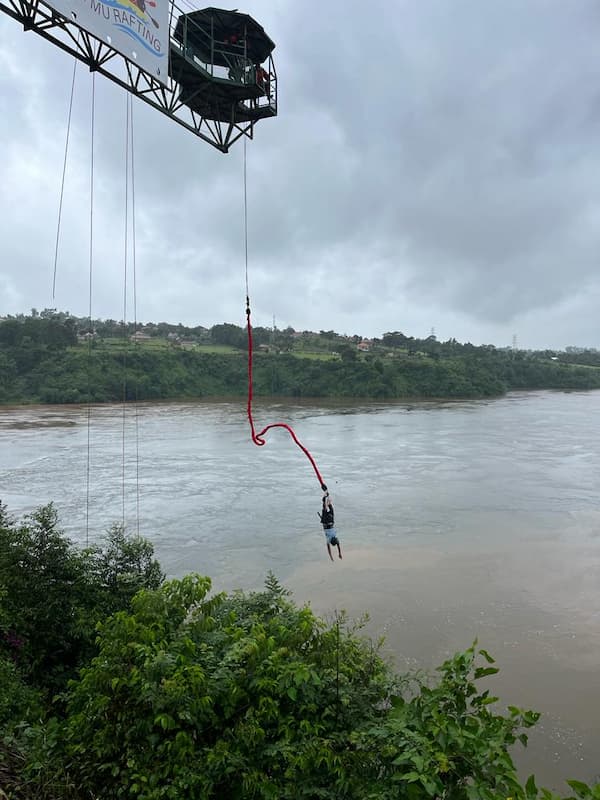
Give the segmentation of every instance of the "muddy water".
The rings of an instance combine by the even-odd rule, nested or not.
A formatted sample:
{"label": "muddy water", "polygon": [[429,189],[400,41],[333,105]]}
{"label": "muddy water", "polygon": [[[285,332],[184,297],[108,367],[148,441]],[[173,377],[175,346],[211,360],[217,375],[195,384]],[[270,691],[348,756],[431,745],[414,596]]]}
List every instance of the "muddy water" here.
{"label": "muddy water", "polygon": [[345,560],[328,562],[318,523],[319,490],[309,464],[283,432],[273,432],[266,448],[250,444],[242,404],[222,403],[148,405],[124,411],[119,407],[0,409],[0,496],[16,515],[53,499],[68,533],[79,541],[97,541],[112,521],[122,521],[152,539],[166,571],[176,576],[192,570],[212,575],[217,588],[256,587],[270,568],[320,613],[345,608],[354,614],[370,612],[369,632],[386,636],[385,646],[400,668],[434,665],[475,638],[496,656],[501,671],[491,685],[504,703],[530,706],[544,714],[527,750],[517,755],[524,774],[534,771],[542,783],[561,790],[563,777],[590,780],[600,769],[600,393],[518,393],[496,401],[355,406],[268,404],[255,410],[259,422],[291,421],[299,437],[312,451],[333,493]]}

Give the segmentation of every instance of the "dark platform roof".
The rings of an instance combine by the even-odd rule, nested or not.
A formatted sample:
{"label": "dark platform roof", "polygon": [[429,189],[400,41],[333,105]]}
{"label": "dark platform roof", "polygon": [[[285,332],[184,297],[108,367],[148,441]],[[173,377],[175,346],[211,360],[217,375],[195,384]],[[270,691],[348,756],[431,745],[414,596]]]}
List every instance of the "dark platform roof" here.
{"label": "dark platform roof", "polygon": [[[213,36],[215,42],[223,42],[235,35],[239,39],[245,38],[245,49],[247,58],[253,63],[260,64],[269,56],[276,45],[265,32],[263,27],[250,16],[239,12],[237,10],[229,11],[212,7],[204,9],[181,15],[178,20],[174,34],[175,40],[182,41],[184,33],[184,25],[187,20],[187,39],[191,44],[194,37],[194,29]],[[216,51],[213,56],[213,63],[226,65],[229,63]],[[199,41],[198,46],[204,45],[206,49],[206,44]]]}

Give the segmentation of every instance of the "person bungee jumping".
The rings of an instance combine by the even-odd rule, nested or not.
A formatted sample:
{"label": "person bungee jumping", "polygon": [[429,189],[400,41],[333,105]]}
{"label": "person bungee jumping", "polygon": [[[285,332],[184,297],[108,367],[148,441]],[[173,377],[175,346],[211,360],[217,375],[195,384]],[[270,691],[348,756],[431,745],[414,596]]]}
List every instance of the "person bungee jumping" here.
{"label": "person bungee jumping", "polygon": [[325,533],[327,549],[330,559],[334,560],[331,548],[333,546],[338,548],[339,559],[342,559],[341,545],[335,528],[334,517],[334,509],[328,492],[326,492],[322,499],[322,510],[319,515]]}

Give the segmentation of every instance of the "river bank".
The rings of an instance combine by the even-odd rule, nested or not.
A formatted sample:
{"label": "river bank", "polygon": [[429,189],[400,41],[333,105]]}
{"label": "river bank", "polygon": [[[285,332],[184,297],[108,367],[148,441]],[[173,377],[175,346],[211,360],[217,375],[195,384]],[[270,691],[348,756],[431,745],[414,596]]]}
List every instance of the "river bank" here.
{"label": "river bank", "polygon": [[[430,398],[469,398],[498,397],[511,390],[540,389],[582,390],[600,388],[600,366],[579,365],[543,354],[498,350],[492,347],[454,346],[448,348],[438,343],[441,349],[430,352],[396,350],[362,353],[346,348],[344,357],[302,357],[301,353],[283,352],[256,353],[254,360],[253,376],[255,396],[285,398],[328,398],[386,400]],[[100,345],[62,347],[22,341],[19,346],[0,346],[0,403],[86,403],[244,397],[247,391],[247,353],[240,349],[228,353],[136,346],[126,349],[107,348]]]}

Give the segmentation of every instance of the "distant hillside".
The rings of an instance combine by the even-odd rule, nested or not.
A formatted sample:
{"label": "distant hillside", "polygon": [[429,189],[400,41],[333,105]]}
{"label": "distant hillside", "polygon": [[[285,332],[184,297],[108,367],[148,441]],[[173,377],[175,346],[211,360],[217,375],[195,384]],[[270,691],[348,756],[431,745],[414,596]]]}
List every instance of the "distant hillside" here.
{"label": "distant hillside", "polygon": [[[192,328],[162,323],[135,329],[112,321],[95,321],[90,328],[88,321],[46,311],[39,315],[10,318],[0,321],[0,403],[68,403],[197,398],[243,396],[247,388],[246,332],[232,324]],[[365,340],[360,337],[342,337],[332,331],[298,333],[292,330],[272,331],[258,328],[255,337],[255,394],[265,396],[384,399],[430,397],[464,398],[500,395],[511,389],[600,389],[600,353],[592,350],[559,353],[500,350],[488,345],[479,347],[454,341],[438,342],[433,336],[421,341],[397,332],[383,334],[381,339]]]}

